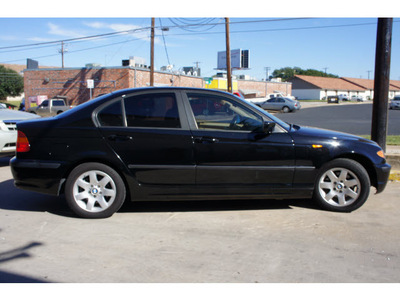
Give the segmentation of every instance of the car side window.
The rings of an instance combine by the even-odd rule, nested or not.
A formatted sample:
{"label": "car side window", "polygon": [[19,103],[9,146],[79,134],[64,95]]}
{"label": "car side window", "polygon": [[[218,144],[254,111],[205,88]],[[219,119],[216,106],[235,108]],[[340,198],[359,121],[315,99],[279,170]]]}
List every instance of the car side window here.
{"label": "car side window", "polygon": [[227,130],[248,131],[252,131],[261,128],[263,125],[263,121],[262,117],[256,114],[238,102],[232,99],[219,96],[200,94],[188,94],[189,102],[196,120],[198,129],[203,130]]}
{"label": "car side window", "polygon": [[62,100],[54,100],[52,104],[54,106],[64,106],[64,101]]}
{"label": "car side window", "polygon": [[151,94],[124,97],[124,102],[127,124],[128,127],[146,127],[169,128],[181,128],[181,126],[178,109],[177,101],[174,93],[157,93]]}
{"label": "car side window", "polygon": [[124,126],[123,121],[121,102],[122,101],[117,101],[107,106],[101,110],[98,114],[98,120],[101,126],[117,126],[121,127]]}

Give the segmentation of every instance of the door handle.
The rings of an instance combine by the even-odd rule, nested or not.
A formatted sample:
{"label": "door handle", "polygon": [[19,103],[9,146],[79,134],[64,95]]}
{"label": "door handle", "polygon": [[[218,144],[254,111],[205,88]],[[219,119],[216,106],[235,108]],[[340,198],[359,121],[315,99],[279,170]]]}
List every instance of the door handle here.
{"label": "door handle", "polygon": [[215,143],[219,142],[219,139],[211,137],[195,137],[194,140],[196,143]]}
{"label": "door handle", "polygon": [[118,141],[116,140],[122,141],[126,141],[134,139],[130,136],[124,135],[112,135],[108,136],[108,138],[110,141]]}

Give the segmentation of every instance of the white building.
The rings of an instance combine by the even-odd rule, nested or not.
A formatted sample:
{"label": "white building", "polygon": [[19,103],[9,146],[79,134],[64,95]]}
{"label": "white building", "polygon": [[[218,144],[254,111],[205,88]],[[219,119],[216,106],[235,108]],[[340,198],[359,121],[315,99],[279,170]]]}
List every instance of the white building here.
{"label": "white building", "polygon": [[[364,99],[373,99],[374,85],[374,80],[351,78],[347,77],[339,78],[322,77],[301,75],[297,75],[289,81],[292,82],[292,95],[301,100],[325,99],[329,96],[347,95],[350,99],[353,96],[361,97]],[[389,97],[390,99],[400,94],[400,81],[392,81],[391,79],[389,89]]]}

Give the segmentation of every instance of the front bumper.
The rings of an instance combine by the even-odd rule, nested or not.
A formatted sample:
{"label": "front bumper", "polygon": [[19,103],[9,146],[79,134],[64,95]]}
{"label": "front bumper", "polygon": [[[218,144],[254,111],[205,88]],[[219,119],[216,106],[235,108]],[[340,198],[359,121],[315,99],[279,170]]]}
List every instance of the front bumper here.
{"label": "front bumper", "polygon": [[388,164],[383,164],[379,165],[375,165],[375,171],[377,176],[376,189],[376,193],[378,193],[382,192],[385,188],[390,174],[391,166]]}

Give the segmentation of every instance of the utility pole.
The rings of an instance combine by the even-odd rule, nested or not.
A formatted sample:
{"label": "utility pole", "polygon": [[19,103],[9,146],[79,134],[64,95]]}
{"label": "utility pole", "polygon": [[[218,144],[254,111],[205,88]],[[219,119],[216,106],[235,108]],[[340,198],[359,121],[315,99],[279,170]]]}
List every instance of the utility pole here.
{"label": "utility pole", "polygon": [[393,22],[393,18],[379,18],[378,20],[376,50],[375,69],[374,90],[374,95],[372,116],[371,139],[379,144],[385,152],[386,150],[386,140],[388,121],[388,98],[389,92],[390,72],[391,50],[392,26]]}
{"label": "utility pole", "polygon": [[61,41],[61,50],[60,48],[59,53],[61,53],[62,64],[62,68],[64,68],[64,52],[67,52],[68,50],[64,48],[64,43],[65,42]]}
{"label": "utility pole", "polygon": [[368,81],[370,79],[370,75],[371,71],[369,70],[367,71],[368,75]]}
{"label": "utility pole", "polygon": [[154,32],[155,22],[155,18],[151,18],[151,51],[150,55],[151,59],[150,72],[150,86],[154,86],[154,36],[155,36]]}
{"label": "utility pole", "polygon": [[270,67],[265,67],[266,73],[266,81],[269,81],[269,73]]}
{"label": "utility pole", "polygon": [[325,67],[323,68],[325,72],[325,74],[326,76],[327,72],[328,67]]}
{"label": "utility pole", "polygon": [[232,93],[232,83],[231,64],[231,58],[230,45],[229,26],[229,18],[225,18],[226,40],[226,57],[227,77],[227,84],[228,92]]}

